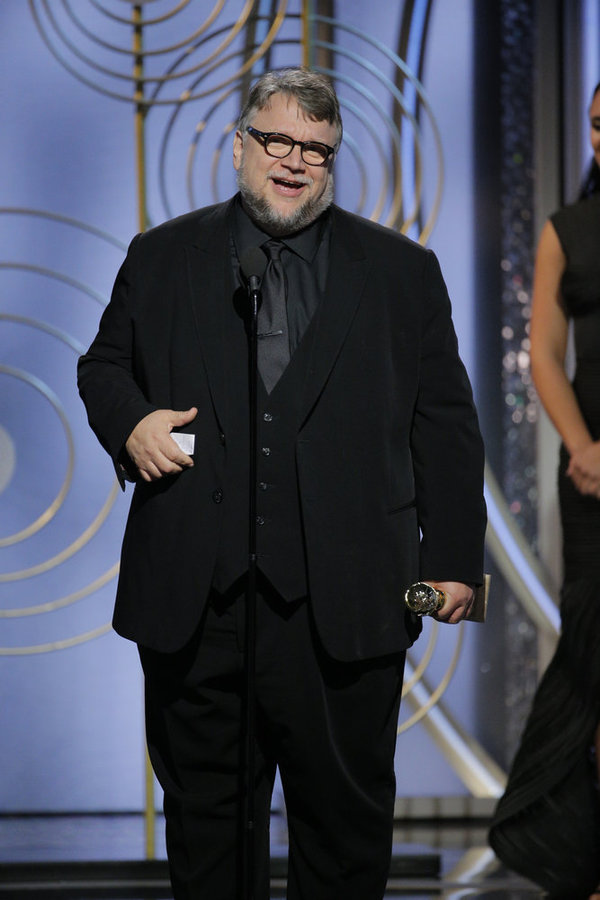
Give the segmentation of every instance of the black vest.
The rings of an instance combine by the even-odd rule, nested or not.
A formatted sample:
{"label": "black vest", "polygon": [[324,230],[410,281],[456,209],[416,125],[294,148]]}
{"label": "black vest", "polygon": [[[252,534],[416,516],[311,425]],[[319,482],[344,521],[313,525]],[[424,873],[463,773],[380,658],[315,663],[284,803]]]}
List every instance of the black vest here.
{"label": "black vest", "polygon": [[[283,374],[269,396],[258,375],[257,533],[257,566],[285,599],[290,601],[306,595],[308,591],[306,560],[296,462],[296,443],[302,394],[318,315],[316,313]],[[248,350],[246,331],[235,309],[247,301],[238,290],[227,326],[228,339],[225,363],[227,376],[226,465],[222,491],[223,517],[213,585],[219,592],[225,592],[248,568],[249,425]]]}

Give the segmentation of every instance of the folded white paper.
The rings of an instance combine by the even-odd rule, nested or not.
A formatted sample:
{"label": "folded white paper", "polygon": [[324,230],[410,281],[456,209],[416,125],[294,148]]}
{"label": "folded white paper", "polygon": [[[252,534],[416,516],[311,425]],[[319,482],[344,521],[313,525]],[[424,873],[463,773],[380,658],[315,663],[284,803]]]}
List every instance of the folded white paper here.
{"label": "folded white paper", "polygon": [[194,452],[195,440],[195,435],[193,434],[175,432],[171,432],[171,436],[172,438],[183,452],[191,456]]}

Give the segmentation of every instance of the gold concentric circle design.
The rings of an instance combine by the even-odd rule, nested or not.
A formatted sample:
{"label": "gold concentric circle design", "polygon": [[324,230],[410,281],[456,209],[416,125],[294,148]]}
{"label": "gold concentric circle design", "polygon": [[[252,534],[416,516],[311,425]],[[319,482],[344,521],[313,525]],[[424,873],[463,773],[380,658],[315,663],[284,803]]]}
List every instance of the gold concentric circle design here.
{"label": "gold concentric circle design", "polygon": [[[34,376],[22,371],[0,364],[0,374],[20,379],[35,389],[51,404],[61,423],[65,436],[68,448],[68,460],[64,480],[56,496],[46,509],[28,526],[6,536],[0,536],[0,548],[9,546],[29,537],[45,526],[55,515],[62,504],[71,484],[74,464],[74,444],[72,432],[62,405],[59,400],[51,389]],[[27,577],[31,570],[26,570],[22,573],[0,573],[0,582],[11,580],[15,577]],[[14,320],[18,317],[11,317],[0,314],[0,322]],[[37,325],[30,319],[27,323],[33,326]]]}
{"label": "gold concentric circle design", "polygon": [[[397,732],[399,734],[407,730],[418,722],[437,704],[448,687],[457,667],[462,649],[464,633],[462,624],[456,626],[442,626],[436,621],[432,619],[427,619],[429,633],[423,654],[415,664],[412,674],[403,682],[402,696],[403,700],[409,696],[417,684],[423,684],[427,669],[433,659],[437,643],[440,636],[439,631],[440,627],[448,628],[454,627],[456,632],[456,640],[445,669],[434,688],[427,688],[428,697],[425,702],[418,704],[414,712],[399,724]],[[409,650],[407,658],[412,662],[413,653]]]}
{"label": "gold concentric circle design", "polygon": [[[68,274],[33,262],[2,260],[0,264],[0,292],[5,304],[23,312],[0,312],[0,333],[8,362],[0,365],[5,405],[2,427],[3,445],[11,448],[16,460],[3,478],[0,490],[8,502],[9,516],[3,517],[4,532],[0,536],[0,620],[6,622],[57,612],[91,596],[117,576],[118,564],[113,560],[102,572],[90,574],[77,560],[79,553],[96,539],[112,512],[120,489],[107,468],[107,493],[96,513],[90,508],[90,519],[84,521],[89,505],[84,479],[88,471],[80,458],[78,467],[77,435],[84,423],[74,422],[72,416],[84,412],[76,395],[75,361],[85,346],[57,320],[71,318],[68,313],[69,303],[77,305],[83,296],[95,305],[106,303],[106,295]],[[49,243],[55,227],[75,229],[78,241],[91,241],[98,253],[98,242],[116,251],[114,260],[121,259],[125,246],[110,235],[75,220],[42,211],[14,208],[0,208],[0,217],[31,217]],[[90,640],[111,630],[106,621],[81,633],[33,644],[21,641],[16,646],[0,646],[0,655],[24,655],[62,649]],[[53,455],[61,441],[52,436],[51,420],[46,421],[44,433],[40,435],[37,420],[44,407],[47,403],[60,426],[65,459],[64,470],[53,496],[44,504],[42,498],[52,490],[47,478],[39,481],[38,468],[54,477],[56,465],[48,467],[47,455],[51,446]],[[45,582],[54,570],[69,563],[71,568],[64,582],[72,588],[77,580],[79,585],[62,596],[54,597],[56,579]],[[81,532],[64,540],[70,529],[64,523],[82,519]],[[34,472],[18,471],[24,458],[32,459]],[[18,600],[35,597],[37,602],[18,604],[13,597],[19,583],[24,587],[15,593]],[[52,323],[53,304],[48,298],[56,299],[57,321]],[[38,317],[42,308],[48,313],[48,322]],[[73,516],[73,503],[80,510],[77,517]],[[30,515],[29,523],[21,521],[26,512]],[[36,477],[43,489],[37,494]],[[45,239],[33,244],[44,247]],[[19,487],[11,484],[19,476]],[[66,360],[60,348],[68,350]],[[11,433],[11,421],[18,430]],[[56,388],[49,382],[57,378]],[[10,384],[20,385],[19,392]],[[43,508],[31,513],[41,503]]]}
{"label": "gold concentric circle design", "polygon": [[[146,105],[166,105],[201,98],[222,89],[251,70],[257,59],[267,50],[285,18],[288,0],[278,0],[256,54],[249,56],[221,82],[211,82],[212,69],[247,40],[247,31],[261,31],[255,0],[233,4],[217,0],[206,13],[195,0],[181,0],[161,5],[165,12],[153,16],[147,3],[128,4],[128,15],[123,14],[124,3],[116,0],[62,0],[61,5],[47,0],[29,0],[30,9],[36,25],[47,47],[64,68],[89,87],[115,99]],[[181,82],[195,79],[197,87],[192,91]]]}
{"label": "gold concentric circle design", "polygon": [[[343,105],[345,129],[348,124],[351,130],[348,141],[364,185],[365,173],[374,170],[379,183],[374,206],[369,209],[362,200],[355,208],[357,212],[407,234],[416,226],[415,236],[422,243],[426,243],[438,215],[443,185],[443,155],[441,138],[433,112],[423,85],[406,63],[386,45],[345,22],[324,16],[314,16],[314,25],[329,27],[337,37],[337,43],[320,39],[315,40],[315,52],[328,53],[333,65],[320,69],[335,81]],[[430,211],[425,211],[424,184],[424,125],[430,131],[433,154],[427,173],[427,183],[435,186]],[[353,46],[358,42],[359,49],[349,49],[344,43],[344,36],[350,36]]]}

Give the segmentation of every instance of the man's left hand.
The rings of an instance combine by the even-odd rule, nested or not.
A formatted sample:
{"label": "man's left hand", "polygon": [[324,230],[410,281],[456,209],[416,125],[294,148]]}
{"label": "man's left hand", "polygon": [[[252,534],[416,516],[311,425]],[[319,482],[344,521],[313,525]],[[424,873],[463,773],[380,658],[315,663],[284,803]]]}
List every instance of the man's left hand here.
{"label": "man's left hand", "polygon": [[428,582],[438,590],[443,591],[445,595],[445,600],[444,604],[432,617],[439,621],[451,624],[456,624],[463,620],[470,612],[475,596],[475,591],[473,586],[464,583],[456,582]]}

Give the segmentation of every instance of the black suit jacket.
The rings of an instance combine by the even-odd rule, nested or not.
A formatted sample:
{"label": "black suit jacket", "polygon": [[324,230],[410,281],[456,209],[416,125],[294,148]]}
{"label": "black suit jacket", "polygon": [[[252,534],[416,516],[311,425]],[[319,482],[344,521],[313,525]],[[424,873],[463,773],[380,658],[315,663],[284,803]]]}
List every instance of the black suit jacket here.
{"label": "black suit jacket", "polygon": [[[434,254],[397,233],[333,206],[329,276],[304,387],[296,439],[296,455],[311,601],[320,636],[329,653],[345,661],[386,654],[408,647],[419,628],[406,617],[403,595],[407,586],[419,578],[480,583],[482,579],[485,510],[482,493],[483,449],[467,376],[458,355],[447,292]],[[92,427],[118,467],[128,435],[143,416],[156,409],[198,407],[198,416],[185,430],[195,433],[195,466],[174,477],[136,485],[124,538],[114,624],[120,634],[163,652],[181,647],[197,627],[210,586],[217,552],[222,505],[213,500],[223,480],[228,442],[237,439],[227,428],[224,310],[234,291],[228,225],[231,201],[185,215],[135,237],[131,244],[95,340],[79,364],[79,385]]]}

